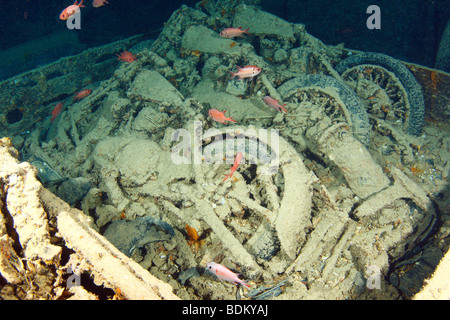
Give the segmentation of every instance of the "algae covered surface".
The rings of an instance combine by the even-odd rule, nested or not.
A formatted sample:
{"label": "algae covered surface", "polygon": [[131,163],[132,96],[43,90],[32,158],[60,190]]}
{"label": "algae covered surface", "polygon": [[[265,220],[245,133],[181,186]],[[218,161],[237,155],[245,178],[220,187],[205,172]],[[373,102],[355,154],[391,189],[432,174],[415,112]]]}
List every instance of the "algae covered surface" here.
{"label": "algae covered surface", "polygon": [[[0,115],[4,120],[21,103],[31,103],[29,92],[36,92],[33,110],[23,109],[19,122],[1,121],[2,134],[11,138],[1,142],[7,153],[28,165],[20,169],[2,170],[2,211],[7,228],[1,228],[0,296],[20,298],[128,298],[123,281],[98,266],[106,261],[92,253],[67,223],[72,219],[84,227],[79,230],[101,242],[107,253],[131,263],[134,274],[149,273],[158,288],[156,298],[211,299],[408,299],[421,289],[424,279],[431,274],[449,246],[448,185],[450,141],[447,121],[441,121],[428,107],[413,67],[379,53],[358,53],[341,46],[329,46],[310,35],[302,24],[290,23],[255,6],[234,1],[201,1],[194,7],[183,6],[174,12],[155,41],[138,36],[81,53],[0,83],[1,88],[17,87],[14,95],[5,92],[0,98],[10,106]],[[64,212],[60,218],[49,194],[35,195],[42,204],[30,205],[19,195],[26,176],[34,172],[42,185],[64,201],[66,206],[82,210],[86,220]],[[220,280],[205,268],[213,260],[240,274],[250,284],[250,289]],[[258,66],[262,72],[248,79],[231,78],[237,67]],[[36,230],[20,223],[26,206],[37,207]],[[73,286],[67,291],[66,282],[75,268],[83,274],[83,293]],[[231,39],[218,34],[230,26],[249,28],[249,34]],[[208,116],[211,109],[223,111],[237,123],[221,124]],[[115,60],[113,51],[131,51],[137,59],[129,63]],[[69,60],[93,72],[61,72]],[[285,105],[287,112],[281,112],[263,102],[266,95]],[[59,101],[65,105],[53,121],[47,116]],[[87,88],[93,93],[75,102],[73,94]],[[448,106],[434,106],[448,120]],[[47,280],[41,291],[32,285],[42,278]],[[234,165],[235,156],[241,151],[243,161]],[[16,228],[20,237],[11,236],[11,228]],[[11,249],[17,255],[11,263]],[[235,172],[226,180],[232,166]],[[449,76],[439,73],[439,80]]]}

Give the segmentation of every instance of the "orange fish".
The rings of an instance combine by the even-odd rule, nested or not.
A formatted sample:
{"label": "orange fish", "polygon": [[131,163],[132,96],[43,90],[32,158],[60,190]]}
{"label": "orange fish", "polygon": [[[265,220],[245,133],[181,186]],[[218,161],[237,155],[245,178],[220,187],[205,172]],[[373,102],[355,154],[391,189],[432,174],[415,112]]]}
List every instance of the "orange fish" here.
{"label": "orange fish", "polygon": [[120,54],[121,55],[116,54],[118,57],[117,61],[118,60],[120,60],[124,62],[130,63],[136,60],[136,55],[133,55],[132,52],[126,51],[125,51]]}
{"label": "orange fish", "polygon": [[252,78],[259,74],[261,72],[261,68],[260,68],[256,66],[249,65],[242,68],[241,69],[238,65],[238,72],[234,73],[230,71],[230,72],[232,75],[231,79],[232,79],[236,76],[237,76],[241,79],[246,78]]}
{"label": "orange fish", "polygon": [[52,114],[51,121],[53,123],[58,115],[61,111],[63,107],[63,103],[58,103],[54,108],[52,112],[50,113]]}
{"label": "orange fish", "polygon": [[82,4],[84,0],[80,0],[82,1],[78,4],[76,3],[79,1],[75,1],[73,5],[69,6],[62,11],[60,15],[60,19],[62,20],[66,20],[71,16],[76,13],[80,11],[80,7],[84,7],[84,5]]}
{"label": "orange fish", "polygon": [[227,28],[220,32],[220,36],[224,37],[225,38],[232,38],[238,36],[242,37],[244,33],[245,34],[249,34],[248,32],[249,28],[248,28],[244,30],[240,27],[236,28]]}
{"label": "orange fish", "polygon": [[243,156],[244,155],[240,152],[238,152],[235,158],[234,163],[229,174],[227,175],[223,181],[223,182],[233,175],[234,171],[235,172],[239,165]]}
{"label": "orange fish", "polygon": [[230,117],[226,117],[225,114],[226,110],[225,110],[222,112],[216,109],[210,109],[208,113],[209,113],[209,115],[213,120],[221,123],[226,124],[226,121],[230,121],[236,123],[236,121]]}
{"label": "orange fish", "polygon": [[185,228],[190,240],[188,241],[191,243],[197,242],[199,238],[197,231],[193,228],[187,224],[186,223]]}
{"label": "orange fish", "polygon": [[91,94],[92,90],[88,89],[84,89],[84,90],[79,91],[81,92],[76,93],[75,98],[74,96],[73,101],[77,100],[78,101],[86,97]]}
{"label": "orange fish", "polygon": [[285,104],[281,105],[277,102],[280,100],[276,100],[269,96],[265,96],[263,99],[264,102],[269,106],[277,110],[277,111],[281,111],[282,109],[286,114],[287,112],[287,111],[284,107],[287,105]]}
{"label": "orange fish", "polygon": [[105,3],[108,4],[110,3],[105,0],[93,0],[92,5],[93,7],[97,8],[103,6],[104,6]]}
{"label": "orange fish", "polygon": [[438,80],[438,79],[436,71],[432,71],[430,75],[430,76],[432,83],[432,87],[435,91],[437,87],[437,85],[436,87]]}

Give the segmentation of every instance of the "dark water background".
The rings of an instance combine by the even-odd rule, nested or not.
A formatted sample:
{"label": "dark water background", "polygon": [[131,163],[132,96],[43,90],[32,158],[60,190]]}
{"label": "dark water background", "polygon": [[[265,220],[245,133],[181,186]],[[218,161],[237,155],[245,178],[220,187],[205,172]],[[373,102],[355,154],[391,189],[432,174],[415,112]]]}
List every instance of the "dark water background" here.
{"label": "dark water background", "polygon": [[[74,1],[70,0],[0,0],[0,58],[0,80],[53,61],[60,57],[78,53],[87,48],[98,46],[138,34],[144,33],[149,39],[155,39],[172,13],[183,4],[193,7],[199,1],[183,0],[110,0],[108,5],[93,9],[91,0],[85,1],[86,7],[82,9],[82,30],[67,30],[65,21],[59,19],[60,12]],[[345,43],[348,48],[386,53],[400,59],[433,67],[438,46],[444,29],[450,15],[450,0],[386,0],[382,1],[368,0],[261,0],[261,8],[291,22],[306,24],[307,31],[327,44]],[[370,4],[377,4],[381,10],[381,30],[368,30],[365,22],[369,16],[365,11]],[[14,58],[18,56],[22,54],[20,63],[14,63]],[[21,44],[20,51],[10,49]],[[36,42],[30,44],[31,39]]]}

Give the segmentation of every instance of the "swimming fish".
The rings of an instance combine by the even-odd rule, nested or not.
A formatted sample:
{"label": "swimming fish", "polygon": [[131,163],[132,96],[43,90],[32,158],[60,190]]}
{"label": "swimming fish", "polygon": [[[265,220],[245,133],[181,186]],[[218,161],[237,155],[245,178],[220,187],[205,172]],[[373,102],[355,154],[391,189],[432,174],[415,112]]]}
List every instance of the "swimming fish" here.
{"label": "swimming fish", "polygon": [[226,117],[225,114],[226,110],[225,110],[222,112],[216,109],[210,109],[208,113],[209,115],[213,120],[221,123],[226,124],[226,121],[230,121],[236,123],[236,121],[230,117]]}
{"label": "swimming fish", "polygon": [[73,101],[77,100],[78,101],[82,99],[91,94],[92,90],[88,89],[84,89],[84,90],[79,91],[81,92],[76,93],[75,98],[74,96]]}
{"label": "swimming fish", "polygon": [[220,32],[220,36],[224,37],[225,38],[232,38],[238,36],[242,37],[244,33],[245,34],[249,34],[248,32],[249,28],[248,28],[244,30],[240,27],[236,28],[227,28]]}
{"label": "swimming fish", "polygon": [[242,68],[241,69],[238,65],[238,70],[236,73],[230,72],[232,75],[231,79],[232,79],[236,76],[237,76],[241,79],[246,78],[252,78],[259,74],[261,72],[261,68],[260,68],[256,66],[249,65]]}
{"label": "swimming fish", "polygon": [[233,272],[224,266],[216,263],[214,262],[209,262],[207,265],[208,270],[212,273],[216,275],[220,280],[223,280],[231,282],[235,284],[240,284],[250,289],[250,285],[244,280],[239,279],[237,274]]}
{"label": "swimming fish", "polygon": [[124,62],[130,63],[136,60],[136,55],[133,55],[132,52],[126,51],[125,51],[120,54],[121,55],[116,54],[118,57],[117,61],[118,60],[120,60]]}
{"label": "swimming fish", "polygon": [[438,81],[438,77],[436,71],[432,71],[430,75],[430,76],[432,83],[431,85],[433,90],[436,90]]}
{"label": "swimming fish", "polygon": [[187,224],[186,223],[185,228],[189,238],[189,242],[192,243],[197,242],[199,238],[197,231],[192,227],[191,227]]}
{"label": "swimming fish", "polygon": [[235,157],[234,163],[229,174],[228,175],[227,174],[223,182],[230,177],[231,177],[238,167],[240,163],[243,156],[244,155],[240,152],[238,152]]}
{"label": "swimming fish", "polygon": [[109,4],[109,2],[105,0],[93,0],[92,5],[93,7],[97,8],[103,6],[104,6],[105,2],[107,4]]}
{"label": "swimming fish", "polygon": [[63,107],[63,103],[58,103],[54,108],[52,112],[50,113],[52,114],[51,121],[53,123],[58,115],[61,111]]}
{"label": "swimming fish", "polygon": [[287,105],[285,104],[281,105],[277,102],[280,100],[276,100],[269,96],[265,96],[263,99],[264,102],[269,106],[277,110],[277,111],[281,111],[282,109],[286,114],[287,112],[287,111],[284,107]]}
{"label": "swimming fish", "polygon": [[60,19],[62,20],[66,20],[71,16],[76,13],[80,11],[80,7],[84,7],[84,5],[82,4],[84,0],[80,0],[82,1],[78,4],[76,3],[79,1],[75,1],[73,5],[69,6],[62,11],[60,15]]}

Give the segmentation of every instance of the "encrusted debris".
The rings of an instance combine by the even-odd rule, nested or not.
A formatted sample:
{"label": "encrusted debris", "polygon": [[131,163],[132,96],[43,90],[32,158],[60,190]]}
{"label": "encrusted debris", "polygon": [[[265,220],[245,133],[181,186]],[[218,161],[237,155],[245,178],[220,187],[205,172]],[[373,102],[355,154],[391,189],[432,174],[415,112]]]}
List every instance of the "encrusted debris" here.
{"label": "encrusted debris", "polygon": [[[327,46],[306,32],[305,25],[288,22],[255,7],[232,0],[200,2],[194,9],[184,6],[174,12],[156,41],[135,45],[135,38],[77,56],[78,62],[123,46],[138,56],[135,62],[116,64],[108,79],[81,79],[82,75],[70,74],[93,91],[90,96],[68,105],[52,123],[50,117],[36,121],[29,105],[22,120],[13,124],[1,122],[10,138],[0,140],[1,183],[0,248],[1,297],[28,299],[106,298],[205,299],[375,299],[409,298],[420,289],[422,282],[410,280],[425,269],[415,265],[416,261],[432,264],[448,250],[449,228],[447,178],[450,170],[448,124],[423,122],[420,88],[396,59],[374,54],[354,55],[342,46]],[[50,114],[47,103],[61,94],[54,81],[44,81],[49,74],[62,66],[60,62],[23,75],[20,79],[39,79],[47,100],[39,100],[41,112]],[[247,280],[252,290],[216,280],[202,270],[211,260],[224,265]],[[230,72],[246,65],[257,65],[263,71],[251,80],[230,79]],[[239,123],[230,127],[208,118],[208,109],[224,110]],[[220,30],[231,25],[250,29],[250,35],[237,39],[220,38]],[[266,94],[286,105],[287,114],[269,107],[262,101]],[[238,151],[244,156],[232,177],[223,182]],[[373,275],[379,275],[381,290],[372,290],[366,285]],[[95,292],[78,282],[80,275],[99,289]],[[186,233],[186,224],[197,231],[196,242]],[[20,86],[39,90],[39,86],[17,82]],[[71,207],[48,190],[67,198]],[[69,194],[75,180],[83,184]],[[9,88],[13,83],[6,81],[0,87]],[[113,60],[103,63],[111,68]]]}

